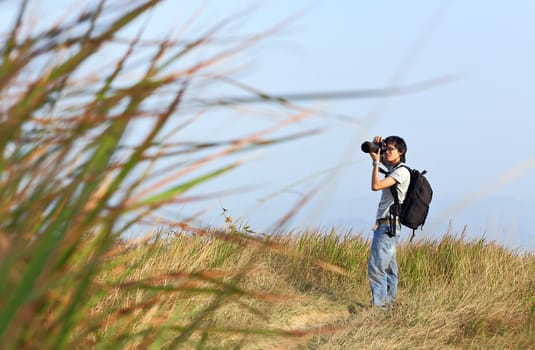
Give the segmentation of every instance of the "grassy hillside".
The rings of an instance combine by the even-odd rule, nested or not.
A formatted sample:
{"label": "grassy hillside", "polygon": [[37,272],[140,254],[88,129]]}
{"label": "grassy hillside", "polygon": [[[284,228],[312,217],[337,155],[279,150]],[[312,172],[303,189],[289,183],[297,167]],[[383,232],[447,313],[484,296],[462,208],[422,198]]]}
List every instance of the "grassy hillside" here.
{"label": "grassy hillside", "polygon": [[[401,245],[399,250],[400,276],[399,304],[392,310],[384,311],[368,308],[370,296],[366,273],[369,242],[362,237],[341,236],[335,232],[310,232],[282,235],[263,240],[251,239],[236,232],[226,235],[205,232],[204,235],[177,235],[118,249],[106,268],[98,274],[99,287],[109,295],[91,308],[89,320],[101,320],[94,332],[86,332],[92,321],[82,322],[79,328],[86,345],[105,347],[119,343],[128,348],[156,348],[179,344],[185,348],[304,349],[344,349],[515,348],[526,349],[535,347],[535,256],[515,253],[483,240],[470,241],[448,235],[438,242],[423,242]],[[147,332],[153,333],[152,339],[142,338]],[[133,285],[143,288],[129,291]]]}

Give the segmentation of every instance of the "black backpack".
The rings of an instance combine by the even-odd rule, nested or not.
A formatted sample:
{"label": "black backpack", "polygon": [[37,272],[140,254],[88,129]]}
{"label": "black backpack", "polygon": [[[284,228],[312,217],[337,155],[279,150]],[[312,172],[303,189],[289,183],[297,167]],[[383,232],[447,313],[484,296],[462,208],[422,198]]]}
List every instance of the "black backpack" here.
{"label": "black backpack", "polygon": [[[432,199],[433,191],[431,186],[425,175],[428,172],[425,170],[421,172],[415,169],[412,169],[402,163],[402,166],[409,170],[410,174],[410,183],[404,200],[402,204],[399,203],[396,187],[397,185],[391,187],[392,194],[394,198],[394,204],[390,209],[391,215],[395,216],[401,224],[413,230],[410,242],[414,238],[415,230],[419,228],[422,228],[425,223],[429,211],[429,207]],[[392,225],[394,230],[395,235],[395,225]]]}

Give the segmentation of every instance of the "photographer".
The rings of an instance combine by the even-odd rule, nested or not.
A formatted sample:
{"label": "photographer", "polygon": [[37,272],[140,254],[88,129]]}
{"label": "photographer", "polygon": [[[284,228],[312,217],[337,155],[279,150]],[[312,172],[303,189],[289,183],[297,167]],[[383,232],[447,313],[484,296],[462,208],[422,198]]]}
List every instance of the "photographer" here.
{"label": "photographer", "polygon": [[[383,140],[381,136],[376,136],[372,142],[365,142],[362,146],[363,151],[370,154],[373,164],[371,187],[373,191],[382,191],[376,217],[376,222],[373,228],[373,237],[368,265],[368,278],[370,282],[372,297],[371,306],[385,308],[394,302],[397,294],[398,276],[398,269],[396,255],[397,234],[401,228],[391,210],[394,200],[391,187],[395,186],[400,203],[404,200],[410,181],[410,172],[404,167],[399,166],[404,163],[407,149],[406,142],[399,136],[390,136]],[[380,178],[380,162],[386,167],[385,178]]]}

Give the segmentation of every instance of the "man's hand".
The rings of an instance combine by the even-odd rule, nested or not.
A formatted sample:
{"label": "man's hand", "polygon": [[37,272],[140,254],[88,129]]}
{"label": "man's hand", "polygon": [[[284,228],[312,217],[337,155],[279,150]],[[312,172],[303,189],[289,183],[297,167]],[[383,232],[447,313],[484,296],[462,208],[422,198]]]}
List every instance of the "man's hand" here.
{"label": "man's hand", "polygon": [[[380,146],[376,153],[372,152],[370,152],[370,158],[371,156],[373,162],[380,162],[381,156],[381,149]],[[374,143],[379,144],[382,142],[382,136],[375,136],[373,140]]]}

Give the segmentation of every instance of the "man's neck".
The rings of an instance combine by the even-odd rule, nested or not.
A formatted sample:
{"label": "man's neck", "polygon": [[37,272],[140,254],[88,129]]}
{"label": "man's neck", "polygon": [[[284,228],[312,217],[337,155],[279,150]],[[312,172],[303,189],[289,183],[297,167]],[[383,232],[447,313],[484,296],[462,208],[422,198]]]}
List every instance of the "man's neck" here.
{"label": "man's neck", "polygon": [[399,161],[396,163],[392,163],[388,162],[384,163],[387,168],[388,169],[390,170],[395,168],[403,162]]}

